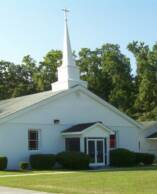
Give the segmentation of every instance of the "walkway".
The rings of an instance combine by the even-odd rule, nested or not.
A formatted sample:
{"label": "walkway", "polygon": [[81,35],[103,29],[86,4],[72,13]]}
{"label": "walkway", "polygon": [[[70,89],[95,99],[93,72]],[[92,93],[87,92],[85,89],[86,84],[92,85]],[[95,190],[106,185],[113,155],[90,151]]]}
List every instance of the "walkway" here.
{"label": "walkway", "polygon": [[34,191],[22,189],[18,189],[5,187],[0,187],[0,194],[49,194],[45,192]]}

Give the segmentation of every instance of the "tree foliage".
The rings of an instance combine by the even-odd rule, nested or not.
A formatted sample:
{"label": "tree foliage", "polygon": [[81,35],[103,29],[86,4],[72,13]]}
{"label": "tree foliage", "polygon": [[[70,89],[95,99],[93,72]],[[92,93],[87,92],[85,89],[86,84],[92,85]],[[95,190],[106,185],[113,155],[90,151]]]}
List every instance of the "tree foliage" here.
{"label": "tree foliage", "polygon": [[134,105],[135,111],[135,118],[139,118],[141,120],[153,119],[157,119],[157,113],[156,115],[157,105],[157,43],[156,43],[151,50],[148,45],[145,45],[144,43],[134,42],[133,42],[128,45],[128,49],[133,53],[136,59],[137,67],[137,74],[135,78],[136,80],[136,86],[137,90],[136,97]]}
{"label": "tree foliage", "polygon": [[92,51],[89,49],[82,49],[79,53],[79,57],[78,64],[83,75],[82,74],[82,79],[88,81],[89,89],[90,89],[95,93],[111,103],[115,106],[123,111],[128,111],[130,104],[131,106],[131,101],[133,100],[132,87],[133,89],[132,77],[131,73],[130,62],[128,58],[122,54],[118,45],[110,44],[105,44],[99,49]]}

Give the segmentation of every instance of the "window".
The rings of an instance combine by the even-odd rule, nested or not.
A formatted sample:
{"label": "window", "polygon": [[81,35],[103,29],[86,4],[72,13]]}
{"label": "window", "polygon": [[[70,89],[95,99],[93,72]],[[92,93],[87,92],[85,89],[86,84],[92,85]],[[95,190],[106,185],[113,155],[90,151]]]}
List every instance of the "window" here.
{"label": "window", "polygon": [[58,119],[54,119],[54,124],[59,124],[60,122],[60,120]]}
{"label": "window", "polygon": [[80,138],[66,138],[65,141],[66,151],[75,151],[80,152]]}
{"label": "window", "polygon": [[28,146],[29,150],[38,150],[39,148],[39,130],[32,129],[28,131]]}
{"label": "window", "polygon": [[110,149],[112,149],[116,148],[116,134],[112,134],[111,136],[110,134]]}

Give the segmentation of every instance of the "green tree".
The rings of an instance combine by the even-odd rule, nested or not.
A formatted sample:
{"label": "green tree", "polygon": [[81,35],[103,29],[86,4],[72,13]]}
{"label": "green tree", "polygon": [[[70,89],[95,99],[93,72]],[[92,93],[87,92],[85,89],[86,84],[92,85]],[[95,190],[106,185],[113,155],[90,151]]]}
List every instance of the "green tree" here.
{"label": "green tree", "polygon": [[109,85],[108,75],[103,72],[102,71],[102,53],[100,49],[97,49],[93,51],[87,48],[83,48],[79,53],[79,58],[77,61],[77,63],[80,69],[82,79],[88,82],[88,86],[89,90],[93,91],[94,93],[107,100],[108,99],[109,89]]}
{"label": "green tree", "polygon": [[126,113],[131,114],[131,110],[132,104],[134,100],[134,95],[133,78],[131,74],[130,60],[124,55],[121,53],[119,45],[113,44],[106,44],[102,46],[102,71],[107,74],[110,80],[111,80],[110,89],[110,93],[108,99],[110,103],[111,103],[119,109],[126,112]]}
{"label": "green tree", "polygon": [[12,81],[10,80],[9,79],[9,73],[8,71],[10,66],[14,66],[14,64],[7,61],[2,61],[4,60],[0,61],[0,100],[5,99],[11,97],[11,90],[10,85]]}
{"label": "green tree", "polygon": [[110,44],[105,44],[100,48],[93,51],[89,50],[91,49],[83,48],[79,53],[79,57],[78,64],[80,68],[82,74],[82,78],[87,81],[88,81],[89,89],[104,99],[108,101],[123,111],[128,111],[126,112],[130,113],[129,110],[132,104],[134,95],[134,92],[131,73],[130,62],[128,58],[122,54],[120,50],[118,45]]}
{"label": "green tree", "polygon": [[39,70],[40,72],[40,76],[38,76],[38,80],[39,79],[44,90],[48,90],[51,89],[51,83],[57,81],[57,66],[58,68],[61,64],[62,56],[62,52],[58,50],[51,50],[51,51],[47,53],[42,62],[40,62]]}
{"label": "green tree", "polygon": [[156,111],[155,112],[157,105],[157,57],[157,44],[154,45],[152,50],[150,49],[148,45],[145,45],[144,43],[134,42],[133,42],[128,45],[128,49],[133,53],[136,59],[137,66],[137,70],[136,83],[137,91],[136,98],[134,106],[136,111],[135,115],[137,119],[142,120],[148,120],[155,119],[157,118]]}

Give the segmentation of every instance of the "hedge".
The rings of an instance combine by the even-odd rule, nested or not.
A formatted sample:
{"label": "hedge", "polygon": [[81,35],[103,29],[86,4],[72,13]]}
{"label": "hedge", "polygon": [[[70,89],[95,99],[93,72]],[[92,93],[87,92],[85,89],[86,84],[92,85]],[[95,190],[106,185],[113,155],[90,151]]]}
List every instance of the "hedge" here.
{"label": "hedge", "polygon": [[137,165],[141,164],[141,163],[145,165],[149,165],[153,164],[154,160],[155,160],[155,156],[153,154],[145,153],[135,153],[136,159],[136,163]]}
{"label": "hedge", "polygon": [[126,149],[122,148],[117,148],[119,149],[111,150],[110,153],[110,165],[112,166],[121,167],[130,166],[134,166],[136,164],[135,161],[136,157],[135,159],[135,154],[132,152]]}
{"label": "hedge", "polygon": [[5,170],[7,167],[8,160],[6,156],[0,156],[0,170]]}
{"label": "hedge", "polygon": [[141,164],[146,165],[150,165],[154,162],[155,156],[153,154],[145,153],[133,152],[129,150],[121,148],[117,148],[119,149],[111,150],[110,153],[110,162],[111,166],[122,167],[128,166],[132,166]]}
{"label": "hedge", "polygon": [[83,153],[77,152],[72,152],[74,151],[70,152],[71,151],[67,152],[62,152],[57,155],[57,161],[63,168],[68,169],[77,169],[75,170],[82,169],[88,169],[89,167],[90,160],[89,156]]}
{"label": "hedge", "polygon": [[56,161],[56,159],[55,155],[51,154],[34,154],[36,155],[31,155],[29,161],[30,161],[30,165],[32,169],[39,170],[48,170],[52,169]]}
{"label": "hedge", "polygon": [[23,170],[28,170],[29,166],[29,163],[27,162],[20,162],[19,165],[20,169]]}

